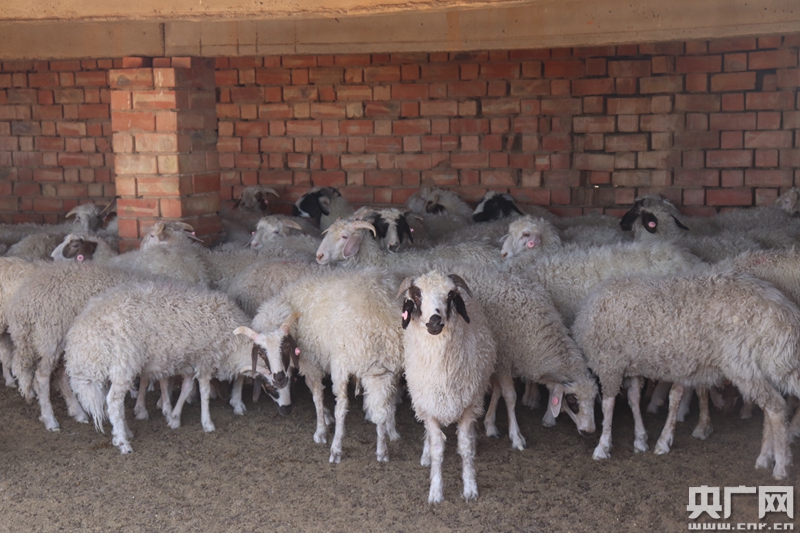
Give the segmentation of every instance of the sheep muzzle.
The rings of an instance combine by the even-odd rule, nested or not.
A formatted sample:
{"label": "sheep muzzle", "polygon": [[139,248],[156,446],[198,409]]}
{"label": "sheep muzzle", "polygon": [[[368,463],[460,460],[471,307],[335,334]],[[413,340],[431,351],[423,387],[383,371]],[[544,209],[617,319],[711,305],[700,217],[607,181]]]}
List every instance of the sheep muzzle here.
{"label": "sheep muzzle", "polygon": [[437,335],[441,333],[444,327],[444,324],[440,315],[432,315],[429,320],[425,325],[428,332],[433,335]]}

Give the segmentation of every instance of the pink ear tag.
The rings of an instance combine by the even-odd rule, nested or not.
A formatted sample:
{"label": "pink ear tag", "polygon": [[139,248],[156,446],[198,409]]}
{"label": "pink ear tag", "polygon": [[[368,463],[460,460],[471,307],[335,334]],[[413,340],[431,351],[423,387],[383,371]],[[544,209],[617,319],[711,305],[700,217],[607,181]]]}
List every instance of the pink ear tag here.
{"label": "pink ear tag", "polygon": [[193,235],[196,235],[196,233],[197,232],[193,231],[192,230],[191,235],[195,236]]}
{"label": "pink ear tag", "polygon": [[656,227],[656,223],[654,221],[650,221],[648,224],[649,229],[650,228],[654,228]]}
{"label": "pink ear tag", "polygon": [[402,314],[402,318],[405,320],[409,319],[408,318],[408,311],[404,311]]}
{"label": "pink ear tag", "polygon": [[410,228],[410,232],[413,233],[414,231],[414,229],[412,228]]}
{"label": "pink ear tag", "polygon": [[299,356],[300,354],[300,350],[299,348],[295,348],[295,352],[294,350],[295,355]]}
{"label": "pink ear tag", "polygon": [[551,402],[553,406],[557,406],[559,403],[559,398],[557,397],[553,397],[551,401]]}
{"label": "pink ear tag", "polygon": [[250,235],[255,235],[255,231],[254,231],[250,233],[252,234]]}
{"label": "pink ear tag", "polygon": [[536,245],[536,244],[533,240],[529,240],[527,243],[527,248],[531,249],[535,247]]}
{"label": "pink ear tag", "polygon": [[84,255],[80,254],[78,256],[77,254],[76,260],[79,262],[83,262],[85,258]]}

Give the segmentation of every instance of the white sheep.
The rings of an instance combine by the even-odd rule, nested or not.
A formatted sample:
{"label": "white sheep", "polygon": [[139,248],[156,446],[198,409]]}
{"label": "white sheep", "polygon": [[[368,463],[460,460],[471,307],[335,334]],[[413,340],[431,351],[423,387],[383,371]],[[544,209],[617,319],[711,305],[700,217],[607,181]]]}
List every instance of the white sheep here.
{"label": "white sheep", "polygon": [[54,261],[71,261],[82,262],[91,260],[97,264],[106,264],[110,259],[119,255],[105,240],[93,234],[82,232],[80,233],[72,233],[66,236],[62,242],[53,250],[50,256]]}
{"label": "white sheep", "polygon": [[45,264],[43,262],[36,263],[17,258],[0,258],[0,363],[3,367],[4,384],[9,387],[15,387],[15,382],[12,372],[13,345],[7,332],[8,318],[6,308],[13,295],[26,278]]}
{"label": "white sheep", "polygon": [[[597,388],[583,356],[571,338],[548,293],[537,284],[512,275],[474,266],[460,265],[451,269],[467,281],[487,316],[491,317],[489,324],[497,346],[497,380],[493,380],[491,400],[484,420],[487,436],[499,436],[495,421],[495,412],[501,392],[506,404],[509,421],[509,434],[514,448],[522,450],[526,442],[520,432],[514,411],[516,400],[513,377],[522,377],[528,382],[545,383],[553,392],[548,410],[553,418],[563,410],[573,419],[581,433],[591,433],[595,431],[594,408]],[[577,400],[577,414],[561,400],[568,398],[570,406]]]}
{"label": "white sheep", "polygon": [[[173,429],[179,427],[183,405],[192,389],[194,379],[198,379],[201,399],[201,419],[204,432],[215,431],[208,407],[212,377],[230,381],[240,374],[255,372],[267,380],[273,377],[268,367],[254,356],[254,344],[241,328],[249,319],[233,302],[222,293],[181,285],[161,283],[133,283],[119,286],[92,299],[76,318],[66,337],[64,358],[70,383],[83,407],[90,413],[98,430],[102,431],[105,402],[112,425],[113,444],[124,454],[132,452],[130,441],[132,434],[125,420],[123,399],[138,375],[152,379],[162,379],[181,374],[184,378],[181,394],[172,410],[168,398],[164,398],[163,408],[169,425]],[[280,354],[272,354],[274,359],[280,361]]]}
{"label": "white sheep", "polygon": [[318,276],[329,270],[323,268],[316,264],[294,261],[260,260],[245,268],[230,281],[226,291],[242,308],[249,315],[254,317],[262,304],[282,291],[287,286],[308,276]]}
{"label": "white sheep", "polygon": [[429,504],[443,501],[442,466],[445,436],[440,427],[458,422],[458,451],[462,458],[463,497],[468,500],[477,498],[478,494],[474,462],[476,447],[475,421],[483,410],[483,399],[496,364],[496,347],[487,318],[479,303],[472,298],[466,282],[457,275],[446,275],[438,271],[432,271],[422,276],[406,278],[399,287],[398,296],[404,296],[402,320],[405,376],[416,417],[424,423],[426,432],[421,460],[422,465],[431,467],[431,482],[428,499]]}
{"label": "white sheep", "polygon": [[[574,337],[600,381],[603,397],[603,434],[594,453],[594,459],[608,458],[611,445],[611,425],[615,398],[625,376],[667,380],[678,384],[671,393],[670,416],[656,447],[656,453],[667,453],[671,444],[676,412],[683,386],[716,386],[728,379],[749,399],[755,401],[765,412],[763,440],[756,468],[768,468],[774,459],[773,477],[785,479],[790,461],[785,416],[786,404],[780,392],[800,393],[800,310],[774,287],[747,274],[703,270],[680,276],[652,277],[627,277],[606,282],[591,294],[580,309],[572,328]],[[635,405],[635,449],[647,450],[646,433]]]}
{"label": "white sheep", "polygon": [[438,188],[424,187],[409,197],[406,201],[405,206],[410,210],[420,215],[429,214],[443,214],[445,213],[456,216],[467,222],[471,222],[472,218],[473,210],[454,192]]}
{"label": "white sheep", "polygon": [[480,264],[500,264],[496,248],[481,243],[461,243],[449,246],[440,246],[425,250],[411,249],[401,253],[389,254],[382,250],[377,242],[367,235],[367,230],[376,236],[375,228],[369,222],[353,220],[337,220],[327,231],[317,251],[316,257],[317,263],[324,265],[343,261],[345,266],[375,266],[385,268],[400,268],[415,267],[439,260],[460,261],[468,261]]}
{"label": "white sheep", "polygon": [[250,248],[266,255],[271,255],[272,249],[278,249],[283,252],[296,251],[299,257],[313,258],[320,243],[320,238],[303,233],[303,227],[290,218],[271,216],[260,219],[249,243]]}
{"label": "white sheep", "polygon": [[65,236],[65,234],[36,233],[25,237],[16,243],[9,247],[6,253],[6,257],[15,257],[31,261],[40,260],[47,260],[55,248],[61,243]]}
{"label": "white sheep", "polygon": [[[31,401],[34,391],[38,397],[41,413],[40,417],[49,431],[57,431],[60,427],[54,416],[50,399],[50,378],[61,359],[66,334],[73,321],[91,297],[119,284],[138,278],[125,271],[91,263],[62,262],[35,271],[21,283],[6,307],[10,334],[15,347],[12,365],[13,372],[18,381],[20,392],[26,400]],[[58,381],[62,394],[66,400],[70,416],[81,422],[87,422],[86,415],[74,397],[65,375],[61,374]]]}
{"label": "white sheep", "polygon": [[415,229],[408,223],[412,218],[419,222],[423,218],[409,211],[405,211],[395,208],[373,208],[365,206],[357,210],[349,219],[367,221],[375,228],[377,238],[383,248],[390,252],[397,252],[407,240],[406,247],[420,247],[421,243],[418,234],[416,244],[414,235]]}
{"label": "white sheep", "polygon": [[249,236],[259,219],[268,213],[268,194],[279,197],[278,193],[272,188],[264,185],[246,186],[242,191],[240,196],[232,208],[224,207],[221,212],[221,221],[226,238],[226,242],[232,242],[243,244],[249,240]]}
{"label": "white sheep", "polygon": [[329,461],[336,464],[341,461],[345,417],[348,405],[348,385],[351,375],[359,379],[364,389],[367,408],[371,421],[376,424],[377,438],[376,452],[378,461],[388,461],[387,435],[392,440],[399,437],[394,430],[395,384],[402,369],[401,327],[394,298],[395,278],[385,271],[374,269],[356,271],[339,271],[319,276],[307,277],[286,288],[277,296],[262,305],[253,321],[252,328],[259,333],[276,333],[293,312],[302,316],[290,330],[300,350],[299,369],[312,393],[317,415],[314,442],[325,443],[327,431],[323,402],[323,377],[330,374],[336,399],[335,416],[335,430],[331,445]]}

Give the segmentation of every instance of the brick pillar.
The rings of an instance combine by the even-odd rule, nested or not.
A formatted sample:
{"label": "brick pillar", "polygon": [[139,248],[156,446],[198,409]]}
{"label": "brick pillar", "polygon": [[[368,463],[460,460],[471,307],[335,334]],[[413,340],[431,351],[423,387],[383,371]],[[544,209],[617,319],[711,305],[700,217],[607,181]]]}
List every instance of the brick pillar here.
{"label": "brick pillar", "polygon": [[196,233],[209,244],[220,235],[220,181],[218,155],[216,150],[217,136],[214,60],[203,58],[123,58],[123,69],[110,70],[109,77],[111,92],[111,115],[115,160],[117,203],[121,251],[136,248],[141,238],[157,220],[182,220],[194,226]]}

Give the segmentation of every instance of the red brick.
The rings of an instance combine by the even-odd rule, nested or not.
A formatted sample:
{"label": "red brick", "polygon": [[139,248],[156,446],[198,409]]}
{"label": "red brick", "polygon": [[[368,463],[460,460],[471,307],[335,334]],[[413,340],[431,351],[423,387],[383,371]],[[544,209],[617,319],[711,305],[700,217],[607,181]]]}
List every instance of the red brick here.
{"label": "red brick", "polygon": [[772,149],[764,149],[760,150],[755,150],[755,167],[778,167],[779,155],[778,150]]}
{"label": "red brick", "polygon": [[412,119],[410,120],[393,121],[392,128],[393,135],[421,135],[431,133],[431,125],[430,120],[424,119]]}
{"label": "red brick", "polygon": [[489,121],[486,119],[479,119],[464,118],[460,119],[450,119],[450,133],[455,134],[468,134],[489,133]]}
{"label": "red brick", "polygon": [[[64,137],[81,137],[86,136],[86,124],[81,122],[59,122],[57,125],[57,135]],[[13,132],[13,126],[12,128],[12,134]]]}
{"label": "red brick", "polygon": [[436,101],[429,101],[421,102],[419,106],[419,114],[426,116],[441,116],[452,117],[458,115],[458,101],[444,101],[438,100]]}
{"label": "red brick", "polygon": [[794,108],[794,93],[790,92],[756,92],[756,93],[746,93],[746,109],[751,110],[768,110],[772,109],[781,110],[788,110]]}
{"label": "red brick", "polygon": [[[476,97],[485,96],[487,93],[487,85],[486,81],[480,80],[470,81],[452,82],[447,84],[447,96],[459,98],[462,97]],[[435,95],[431,94],[431,98]]]}
{"label": "red brick", "polygon": [[780,68],[797,67],[797,50],[793,49],[781,49],[777,50],[752,52],[748,53],[748,66],[749,70],[773,69]]}
{"label": "red brick", "polygon": [[577,98],[571,99],[543,99],[541,105],[541,113],[544,115],[573,115],[580,114],[582,110],[582,100]]}
{"label": "red brick", "polygon": [[508,115],[512,114],[517,115],[520,111],[520,101],[517,99],[483,99],[481,106],[481,112],[485,115]]}
{"label": "red brick", "polygon": [[577,96],[608,94],[615,94],[615,84],[613,78],[595,78],[591,79],[572,80],[572,95]]}
{"label": "red brick", "polygon": [[442,63],[440,64],[425,64],[421,65],[420,74],[420,79],[424,81],[455,81],[460,79],[460,69],[458,64],[450,63]]}
{"label": "red brick", "polygon": [[718,132],[700,131],[692,132],[675,132],[673,140],[674,147],[678,149],[716,149],[720,148],[720,136]]}
{"label": "red brick", "polygon": [[694,187],[698,186],[705,187],[717,187],[720,185],[719,170],[703,169],[692,170],[680,169],[676,169],[674,173],[673,185],[683,187]]}
{"label": "red brick", "polygon": [[415,169],[420,170],[432,168],[431,154],[400,154],[395,156],[395,166],[399,169]]}
{"label": "red brick", "polygon": [[510,82],[510,95],[520,97],[543,96],[550,94],[550,80],[538,80],[518,80]]}
{"label": "red brick", "polygon": [[718,55],[712,55],[710,56],[684,56],[676,58],[676,72],[681,73],[714,73],[722,71],[722,56]]}
{"label": "red brick", "polygon": [[784,128],[791,129],[800,129],[800,111],[787,111],[783,113]]}
{"label": "red brick", "polygon": [[365,116],[370,117],[379,117],[383,116],[388,117],[397,117],[400,113],[400,102],[367,102],[364,111]]}
{"label": "red brick", "polygon": [[401,78],[399,65],[388,65],[386,66],[376,66],[366,67],[364,70],[364,81],[369,83],[376,82],[393,82],[400,81]]}
{"label": "red brick", "polygon": [[637,168],[664,169],[680,166],[681,160],[681,153],[674,151],[647,151],[638,153]]}
{"label": "red brick", "polygon": [[746,50],[755,50],[757,47],[756,39],[752,37],[742,37],[740,38],[734,38],[714,40],[709,42],[709,52],[713,53],[718,52],[726,52]]}
{"label": "red brick", "polygon": [[593,117],[579,116],[573,118],[573,128],[576,133],[590,133],[613,132],[615,131],[616,121],[616,117],[612,116],[603,116]]}
{"label": "red brick", "polygon": [[668,93],[672,93],[681,92],[683,89],[683,76],[656,76],[658,77],[641,78],[639,81],[640,90],[641,94]]}
{"label": "red brick", "polygon": [[451,168],[459,169],[488,168],[489,162],[488,153],[453,153],[450,157],[450,164]]}
{"label": "red brick", "polygon": [[428,91],[429,87],[428,84],[412,83],[406,84],[393,84],[391,87],[391,95],[393,100],[403,100],[426,99],[428,98]]}
{"label": "red brick", "polygon": [[607,101],[608,114],[612,115],[619,114],[629,115],[634,114],[645,114],[651,111],[651,98],[609,98]]}
{"label": "red brick", "polygon": [[720,110],[721,98],[719,95],[703,95],[697,94],[693,95],[679,94],[675,94],[675,111],[682,111],[707,112],[716,112]]}
{"label": "red brick", "polygon": [[793,150],[780,150],[780,166],[785,167],[789,167],[796,168],[800,167],[800,150],[797,149]]}
{"label": "red brick", "polygon": [[346,173],[342,171],[312,171],[312,181],[315,186],[330,186],[339,187],[346,184]]}
{"label": "red brick", "polygon": [[401,172],[392,170],[371,170],[366,172],[364,181],[365,185],[375,187],[400,185],[402,180],[402,176]]}
{"label": "red brick", "polygon": [[754,90],[756,86],[756,72],[740,72],[738,73],[732,73],[716,74],[711,76],[710,89],[713,92],[725,92],[747,90]]}
{"label": "red brick", "polygon": [[606,136],[606,152],[612,152],[646,151],[648,147],[647,136],[640,134],[636,134],[634,135],[610,135]]}
{"label": "red brick", "polygon": [[753,160],[753,154],[751,150],[722,150],[716,151],[712,150],[707,152],[706,161],[706,166],[713,168],[742,167],[751,167]]}
{"label": "red brick", "polygon": [[[154,86],[153,70],[149,68],[137,69],[110,70],[108,74],[108,79],[110,87],[115,88],[127,88],[131,87],[138,88],[145,88]],[[96,74],[98,73],[76,73],[76,85],[83,86],[90,84],[79,81],[79,75]],[[105,73],[99,73],[102,74],[105,82]]]}
{"label": "red brick", "polygon": [[721,134],[721,139],[720,148],[725,149],[740,149],[744,147],[743,138],[743,132],[739,131],[723,131]]}
{"label": "red brick", "polygon": [[235,122],[235,135],[241,137],[266,137],[269,133],[269,125],[265,122]]}
{"label": "red brick", "polygon": [[83,119],[106,119],[110,118],[109,104],[78,104],[78,118]]}
{"label": "red brick", "polygon": [[46,73],[32,73],[28,75],[28,87],[59,87],[59,77],[57,73],[52,73],[48,72]]}
{"label": "red brick", "polygon": [[283,94],[283,99],[286,101],[302,101],[317,100],[317,86],[285,86],[282,88]]}
{"label": "red brick", "polygon": [[367,120],[348,120],[340,122],[340,131],[342,135],[369,135],[373,133],[373,121]]}
{"label": "red brick", "polygon": [[38,182],[43,181],[53,181],[60,182],[64,180],[64,175],[62,169],[33,169],[33,180]]}
{"label": "red brick", "polygon": [[399,137],[367,137],[365,144],[365,150],[369,153],[402,153],[402,139]]}
{"label": "red brick", "polygon": [[745,186],[750,187],[791,187],[793,184],[793,169],[776,170],[756,169],[745,169]]}
{"label": "red brick", "polygon": [[786,131],[747,131],[744,135],[744,148],[791,148],[793,138],[792,131]]}
{"label": "red brick", "polygon": [[641,131],[660,132],[669,132],[682,131],[684,124],[684,118],[682,114],[660,114],[658,115],[642,115],[640,122],[640,127]]}
{"label": "red brick", "polygon": [[501,79],[518,78],[520,74],[520,65],[517,63],[485,63],[480,65],[480,76],[486,79]]}
{"label": "red brick", "polygon": [[538,132],[538,117],[529,117],[521,116],[514,118],[513,126],[513,133],[534,133]]}
{"label": "red brick", "polygon": [[612,60],[608,62],[608,75],[615,78],[622,78],[645,77],[650,76],[651,71],[650,68],[651,63],[647,60]]}
{"label": "red brick", "polygon": [[749,130],[756,129],[756,113],[717,113],[710,115],[710,130]]}
{"label": "red brick", "polygon": [[544,75],[548,78],[579,78],[585,75],[585,65],[583,61],[544,61]]}
{"label": "red brick", "polygon": [[346,151],[347,145],[347,139],[344,137],[327,137],[325,138],[317,138],[313,139],[313,151],[317,153],[328,154],[339,154]]}
{"label": "red brick", "polygon": [[573,156],[573,168],[580,170],[591,170],[606,171],[610,172],[614,170],[614,155],[575,153]]}
{"label": "red brick", "polygon": [[294,146],[293,139],[288,137],[269,137],[260,139],[260,152],[293,152]]}
{"label": "red brick", "polygon": [[311,116],[312,118],[327,119],[343,119],[347,117],[346,105],[341,103],[312,103],[310,108]]}

